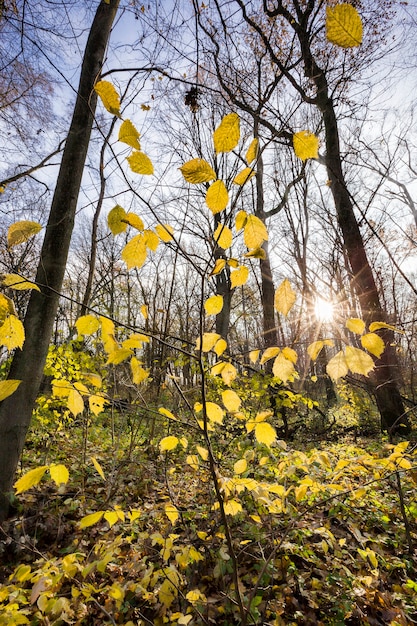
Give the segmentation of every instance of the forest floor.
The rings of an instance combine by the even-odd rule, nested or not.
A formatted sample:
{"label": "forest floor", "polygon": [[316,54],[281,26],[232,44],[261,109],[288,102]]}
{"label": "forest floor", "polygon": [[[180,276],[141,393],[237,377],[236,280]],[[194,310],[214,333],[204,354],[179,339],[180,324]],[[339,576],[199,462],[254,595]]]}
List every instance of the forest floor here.
{"label": "forest floor", "polygon": [[22,475],[33,468],[65,465],[70,474],[66,484],[55,485],[46,471],[42,480],[19,495],[13,514],[0,530],[0,625],[140,625],[254,624],[275,626],[290,624],[405,625],[417,623],[417,555],[416,448],[412,443],[389,444],[380,436],[292,445],[279,441],[269,448],[245,436],[222,434],[213,444],[221,503],[215,489],[206,450],[199,444],[182,438],[174,449],[161,451],[161,445],[150,445],[145,430],[115,423],[106,426],[101,423],[58,429],[52,436],[46,427],[33,430],[23,457]]}

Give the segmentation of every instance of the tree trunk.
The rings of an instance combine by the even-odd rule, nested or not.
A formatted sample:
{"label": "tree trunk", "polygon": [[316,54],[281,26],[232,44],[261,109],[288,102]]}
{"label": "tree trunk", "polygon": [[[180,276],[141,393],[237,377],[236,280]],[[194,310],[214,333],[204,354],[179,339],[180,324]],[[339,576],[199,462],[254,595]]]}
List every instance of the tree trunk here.
{"label": "tree trunk", "polygon": [[[298,27],[297,31],[300,41],[305,71],[306,75],[314,82],[317,91],[316,104],[322,115],[325,130],[326,160],[327,172],[338,218],[352,274],[352,286],[358,297],[364,321],[369,324],[373,321],[386,322],[386,315],[381,304],[372,269],[367,258],[362,236],[355,214],[353,201],[348,191],[342,168],[337,120],[333,101],[329,94],[328,84],[324,71],[318,66],[310,50],[307,32]],[[382,430],[406,432],[410,427],[406,418],[403,404],[394,373],[397,366],[395,351],[392,346],[392,332],[384,330],[381,334],[385,343],[385,351],[377,361],[374,373],[371,378],[373,385],[373,391],[381,417]]]}
{"label": "tree trunk", "polygon": [[34,403],[39,389],[59,301],[59,293],[62,287],[80,187],[87,153],[97,100],[94,85],[100,74],[111,29],[120,0],[101,0],[91,27],[84,55],[77,98],[57,180],[36,277],[36,282],[42,291],[32,291],[24,322],[25,330],[25,341],[22,349],[15,352],[8,378],[22,380],[21,384],[15,393],[0,404],[0,523],[7,517],[10,496],[15,474],[30,423]]}

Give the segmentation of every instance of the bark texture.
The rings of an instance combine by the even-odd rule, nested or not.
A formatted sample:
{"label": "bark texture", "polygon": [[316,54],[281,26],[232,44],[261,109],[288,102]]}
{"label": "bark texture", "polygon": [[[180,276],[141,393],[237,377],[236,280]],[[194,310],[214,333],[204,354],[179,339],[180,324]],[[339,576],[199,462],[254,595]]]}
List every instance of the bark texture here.
{"label": "bark texture", "polygon": [[36,277],[36,281],[42,291],[32,291],[24,322],[25,338],[23,348],[15,353],[8,378],[22,380],[21,384],[15,393],[0,404],[0,523],[7,517],[14,478],[29,427],[33,408],[39,389],[59,301],[59,294],[63,282],[81,182],[92,128],[97,100],[93,87],[100,75],[113,22],[118,8],[119,0],[101,0],[92,24],[85,50],[77,96],[72,119],[64,150],[52,203]]}

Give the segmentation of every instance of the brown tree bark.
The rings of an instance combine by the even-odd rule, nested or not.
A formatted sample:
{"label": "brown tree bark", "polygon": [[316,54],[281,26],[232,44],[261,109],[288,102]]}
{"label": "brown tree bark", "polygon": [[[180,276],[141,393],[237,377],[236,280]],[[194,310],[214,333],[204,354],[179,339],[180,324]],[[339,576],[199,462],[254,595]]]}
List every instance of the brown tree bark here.
{"label": "brown tree bark", "polygon": [[57,180],[36,277],[36,282],[42,291],[32,291],[24,322],[25,338],[23,348],[15,353],[8,377],[22,381],[16,392],[0,404],[0,523],[7,517],[11,492],[15,474],[30,423],[34,403],[38,393],[58,305],[74,223],[77,202],[87,153],[97,100],[94,85],[100,75],[113,22],[117,11],[119,0],[101,0],[93,20],[85,50],[76,102]]}

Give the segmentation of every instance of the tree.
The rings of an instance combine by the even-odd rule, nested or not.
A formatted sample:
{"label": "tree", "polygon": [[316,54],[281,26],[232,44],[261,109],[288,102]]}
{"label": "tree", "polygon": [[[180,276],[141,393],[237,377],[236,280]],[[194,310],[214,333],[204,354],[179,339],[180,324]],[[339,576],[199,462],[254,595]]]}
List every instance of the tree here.
{"label": "tree", "polygon": [[42,248],[36,279],[41,291],[32,291],[24,322],[25,332],[25,341],[22,349],[15,352],[8,377],[22,381],[15,394],[2,402],[0,409],[0,520],[5,520],[9,506],[9,497],[15,473],[30,422],[33,405],[39,389],[58,305],[74,223],[75,214],[97,99],[94,89],[95,82],[100,75],[112,26],[119,5],[119,0],[102,0],[97,9],[90,31],[84,54],[79,86],[71,124],[63,154]]}

